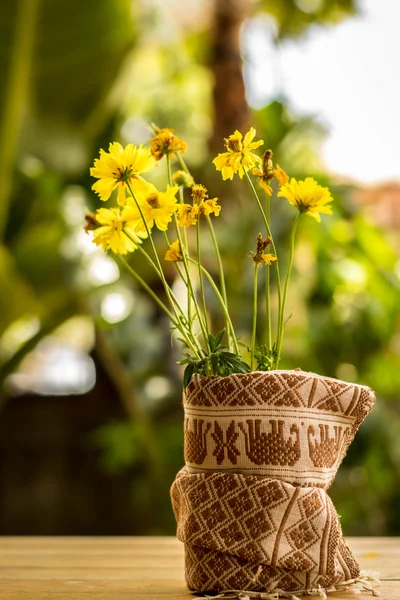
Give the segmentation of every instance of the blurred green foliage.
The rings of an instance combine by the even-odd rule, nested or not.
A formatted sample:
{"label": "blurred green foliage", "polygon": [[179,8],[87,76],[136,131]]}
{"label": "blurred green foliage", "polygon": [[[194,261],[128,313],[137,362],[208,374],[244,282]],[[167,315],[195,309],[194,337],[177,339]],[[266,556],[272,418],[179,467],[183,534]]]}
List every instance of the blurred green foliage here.
{"label": "blurred green foliage", "polygon": [[[110,376],[127,415],[126,421],[113,421],[93,433],[86,443],[100,455],[99,464],[110,476],[127,469],[132,473],[132,506],[137,516],[137,533],[173,533],[174,523],[167,490],[182,461],[181,371],[177,367],[179,348],[171,345],[168,323],[124,272],[106,278],[112,258],[102,258],[90,251],[81,234],[84,210],[95,206],[88,169],[95,155],[113,139],[141,143],[147,141],[146,123],[175,127],[189,143],[187,159],[196,176],[222,201],[222,217],[215,223],[227,272],[232,319],[242,334],[250,329],[252,285],[252,268],[247,255],[261,227],[256,210],[248,210],[249,194],[240,181],[223,186],[211,163],[206,144],[212,132],[212,84],[206,48],[210,41],[210,23],[206,20],[189,29],[175,24],[174,35],[162,37],[160,31],[172,31],[167,11],[150,2],[129,2],[125,0],[77,2],[18,2],[6,1],[1,14],[0,71],[4,85],[0,93],[0,122],[3,134],[0,165],[6,180],[0,196],[3,242],[0,246],[0,379],[3,402],[8,398],[3,383],[40,340],[74,315],[89,315],[96,335],[92,356]],[[353,189],[326,174],[318,156],[326,132],[313,118],[293,114],[282,98],[252,113],[257,132],[274,151],[274,159],[294,177],[313,176],[332,189],[336,214],[318,226],[312,219],[302,218],[288,309],[283,368],[299,368],[370,385],[377,393],[378,403],[351,447],[331,492],[347,534],[399,534],[400,456],[398,441],[400,422],[398,399],[400,391],[400,281],[398,275],[399,248],[352,203]],[[334,23],[356,10],[352,0],[287,0],[254,3],[255,15],[266,10],[275,20],[278,39],[307,32],[314,23]],[[292,213],[290,205],[273,200],[272,223],[278,246],[287,243]],[[123,294],[134,306],[124,319],[113,324],[104,317],[104,300],[111,294]],[[40,326],[9,344],[10,332],[34,316]],[[161,294],[150,270],[134,254],[135,269]],[[224,325],[213,295],[208,299],[215,334]],[[204,257],[207,269],[216,272],[210,239],[204,238]],[[165,181],[165,167],[160,165],[154,181]],[[28,35],[30,42],[19,48],[13,41]],[[163,250],[163,238],[155,240]]]}
{"label": "blurred green foliage", "polygon": [[356,14],[358,8],[357,3],[353,0],[260,0],[259,7],[263,10],[272,15],[276,21],[279,38],[294,37],[298,36],[306,32],[312,25],[319,24],[335,24],[352,14]]}

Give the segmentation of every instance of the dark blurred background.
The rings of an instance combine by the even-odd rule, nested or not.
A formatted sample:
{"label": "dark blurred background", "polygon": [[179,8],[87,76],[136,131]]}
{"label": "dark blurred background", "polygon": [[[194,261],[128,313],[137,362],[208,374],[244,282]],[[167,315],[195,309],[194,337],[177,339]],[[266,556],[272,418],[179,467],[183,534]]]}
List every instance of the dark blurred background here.
{"label": "dark blurred background", "polygon": [[[302,219],[292,281],[282,367],[308,370],[371,386],[377,393],[378,402],[354,441],[331,489],[346,535],[400,535],[400,316],[400,166],[398,150],[398,102],[391,87],[390,61],[400,49],[393,29],[399,9],[395,0],[185,0],[4,0],[0,13],[0,176],[0,534],[173,534],[175,529],[168,489],[183,460],[180,354],[164,317],[111,258],[93,245],[82,229],[85,208],[94,210],[99,204],[90,187],[89,168],[100,147],[107,149],[109,141],[147,143],[149,122],[172,128],[188,142],[187,161],[196,176],[221,202],[224,211],[215,223],[228,273],[229,304],[239,333],[250,329],[252,270],[247,255],[261,226],[246,187],[239,180],[223,184],[210,161],[222,148],[222,137],[254,125],[282,167],[298,179],[310,174],[333,191],[334,214],[319,225],[309,218]],[[272,223],[279,246],[287,241],[292,207],[274,199]],[[131,263],[155,288],[159,285],[135,253]],[[205,241],[205,263],[215,272],[212,250]],[[213,326],[217,332],[220,320],[210,297]],[[165,166],[160,164],[154,181],[165,182]]]}

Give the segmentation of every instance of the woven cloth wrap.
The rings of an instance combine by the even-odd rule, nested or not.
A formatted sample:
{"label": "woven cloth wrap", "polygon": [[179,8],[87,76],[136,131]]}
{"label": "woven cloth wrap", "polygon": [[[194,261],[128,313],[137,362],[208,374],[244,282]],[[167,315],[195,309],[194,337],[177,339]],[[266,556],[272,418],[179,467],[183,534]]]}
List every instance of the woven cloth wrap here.
{"label": "woven cloth wrap", "polygon": [[343,539],[338,516],[332,502],[326,492],[358,428],[371,409],[376,397],[370,388],[296,370],[289,371],[257,372],[220,377],[194,375],[183,396],[185,415],[185,466],[178,474],[171,488],[172,503],[177,522],[177,536],[184,543],[186,580],[189,589],[198,592],[232,590],[265,591],[281,590],[285,592],[329,590],[360,575],[359,566]]}

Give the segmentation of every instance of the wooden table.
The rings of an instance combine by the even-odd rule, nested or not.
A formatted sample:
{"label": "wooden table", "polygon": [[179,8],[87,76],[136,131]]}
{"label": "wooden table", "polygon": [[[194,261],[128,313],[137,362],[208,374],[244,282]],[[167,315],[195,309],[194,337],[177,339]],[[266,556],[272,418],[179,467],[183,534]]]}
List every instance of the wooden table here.
{"label": "wooden table", "polygon": [[[194,597],[185,588],[183,569],[183,545],[173,537],[120,537],[106,538],[72,537],[68,538],[58,537],[45,538],[31,537],[2,537],[0,541],[0,600],[190,600]],[[348,541],[363,568],[381,572],[381,600],[400,600],[400,538],[349,538]],[[354,596],[335,594],[331,600],[343,600],[373,598],[368,594]]]}

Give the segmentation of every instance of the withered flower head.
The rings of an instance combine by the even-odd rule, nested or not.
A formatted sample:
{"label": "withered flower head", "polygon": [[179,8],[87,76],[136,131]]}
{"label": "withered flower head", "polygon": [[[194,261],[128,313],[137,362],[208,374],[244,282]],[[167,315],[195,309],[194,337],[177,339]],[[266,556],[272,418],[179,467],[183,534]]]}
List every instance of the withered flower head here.
{"label": "withered flower head", "polygon": [[84,227],[84,231],[87,233],[96,229],[101,226],[100,225],[96,219],[96,215],[97,214],[89,212],[85,214],[85,219],[86,223]]}
{"label": "withered flower head", "polygon": [[280,188],[290,179],[282,168],[277,164],[275,169],[272,159],[273,154],[271,150],[267,150],[263,155],[262,160],[262,169],[256,168],[252,170],[252,174],[259,177],[259,181],[260,185],[268,196],[272,196],[273,191],[270,184],[273,178],[277,179],[279,188]]}
{"label": "withered flower head", "polygon": [[196,204],[200,204],[204,199],[208,197],[208,192],[206,188],[206,187],[201,184],[194,184],[191,189],[192,193],[193,203]]}
{"label": "withered flower head", "polygon": [[185,141],[179,138],[173,133],[173,129],[167,128],[159,128],[153,125],[152,128],[156,135],[150,139],[151,143],[151,155],[158,161],[162,159],[164,155],[172,155],[179,152],[182,154],[186,151],[187,145]]}
{"label": "withered flower head", "polygon": [[262,167],[264,175],[264,179],[267,181],[274,179],[275,173],[273,162],[272,159],[273,154],[272,150],[268,149],[264,153],[262,157]]}
{"label": "withered flower head", "polygon": [[219,216],[221,210],[221,206],[218,203],[218,198],[216,197],[212,199],[207,199],[202,202],[201,203],[199,207],[201,213],[207,216],[213,213],[215,216]]}
{"label": "withered flower head", "polygon": [[182,260],[182,255],[180,245],[178,240],[177,240],[171,244],[169,248],[166,252],[164,257],[166,261],[173,262],[177,262]]}
{"label": "withered flower head", "polygon": [[199,213],[199,209],[198,205],[183,204],[178,207],[177,214],[178,225],[181,227],[185,227],[187,228],[197,223],[197,218]]}
{"label": "withered flower head", "polygon": [[194,185],[194,181],[192,176],[185,171],[181,170],[177,170],[173,175],[173,179],[174,183],[180,187],[191,187]]}
{"label": "withered flower head", "polygon": [[268,196],[272,196],[272,189],[270,185],[271,180],[274,178],[275,174],[272,158],[273,152],[269,149],[264,152],[262,159],[262,168],[255,168],[252,170],[252,174],[259,177],[259,182],[261,186]]}
{"label": "withered flower head", "polygon": [[269,265],[273,262],[277,261],[277,257],[273,254],[265,253],[265,251],[272,241],[271,237],[267,237],[264,241],[261,232],[257,237],[257,243],[256,252],[250,252],[249,255],[253,260],[255,267],[259,267],[265,264]]}

